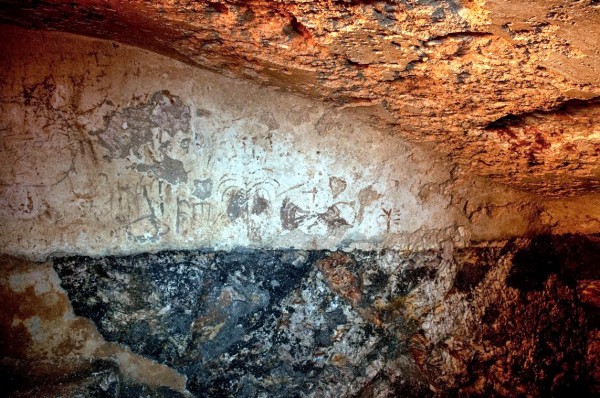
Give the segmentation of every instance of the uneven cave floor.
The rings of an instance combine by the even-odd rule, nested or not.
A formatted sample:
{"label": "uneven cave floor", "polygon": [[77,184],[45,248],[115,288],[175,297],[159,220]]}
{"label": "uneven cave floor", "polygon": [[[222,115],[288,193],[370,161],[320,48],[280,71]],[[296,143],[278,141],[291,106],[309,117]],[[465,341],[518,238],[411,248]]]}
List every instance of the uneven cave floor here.
{"label": "uneven cave floor", "polygon": [[[173,251],[117,257],[57,257],[43,265],[3,255],[0,270],[0,298],[4,306],[0,316],[1,366],[3,397],[361,397],[494,396],[515,397],[562,396],[598,396],[600,386],[600,236],[561,235],[482,243],[478,246],[422,251],[341,252],[296,250]],[[124,371],[123,356],[107,346],[127,351],[127,355],[163,365],[160,372],[140,364],[136,371]],[[166,369],[180,376],[184,384],[168,383],[158,377]],[[98,331],[105,343],[91,347]],[[76,327],[92,320],[94,330]]]}

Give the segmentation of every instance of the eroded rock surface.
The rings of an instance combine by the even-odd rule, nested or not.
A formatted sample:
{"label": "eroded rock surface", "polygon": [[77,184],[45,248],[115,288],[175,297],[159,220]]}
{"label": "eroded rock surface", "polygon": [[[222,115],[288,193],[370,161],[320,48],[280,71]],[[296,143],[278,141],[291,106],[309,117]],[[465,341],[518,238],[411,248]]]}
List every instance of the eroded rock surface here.
{"label": "eroded rock surface", "polygon": [[[91,35],[111,41],[1,26],[0,105],[0,252],[53,263],[40,264],[2,255],[0,262],[0,393],[16,397],[92,396],[381,397],[408,396],[586,396],[600,393],[600,278],[598,274],[600,217],[598,153],[600,7],[593,1],[261,1],[6,1],[0,1],[0,20],[22,26]],[[172,58],[121,44],[126,42]]]}
{"label": "eroded rock surface", "polygon": [[[437,148],[474,173],[514,186],[547,195],[562,196],[598,191],[598,129],[595,116],[600,88],[600,58],[598,51],[600,9],[595,1],[518,1],[514,0],[412,1],[228,1],[195,2],[172,0],[150,3],[142,1],[102,2],[52,0],[43,2],[2,1],[0,15],[3,21],[28,27],[59,30],[115,40],[153,50],[204,68],[282,87],[354,108],[376,126],[411,140],[435,142]],[[508,116],[525,117],[541,111],[545,116],[540,119],[527,117],[526,128],[513,133],[494,127]],[[573,100],[579,100],[580,109],[564,108]],[[552,123],[556,119],[566,121],[566,127]]]}
{"label": "eroded rock surface", "polygon": [[600,277],[596,266],[598,238],[594,236],[541,236],[528,240],[515,240],[478,247],[409,253],[393,252],[261,251],[219,252],[166,252],[125,257],[55,259],[55,267],[78,315],[91,318],[107,340],[125,344],[137,353],[176,369],[188,377],[188,389],[195,395],[251,397],[270,396],[358,397],[429,396],[558,396],[573,394],[584,396],[599,392],[597,348],[599,311],[596,285]]}
{"label": "eroded rock surface", "polygon": [[128,348],[112,343],[106,343],[91,320],[74,315],[68,296],[60,286],[60,282],[51,265],[28,262],[3,254],[0,258],[0,299],[2,303],[0,314],[0,395],[12,397],[139,397],[141,393],[154,397],[172,396],[177,397],[185,393],[185,378],[172,369],[131,352]]}

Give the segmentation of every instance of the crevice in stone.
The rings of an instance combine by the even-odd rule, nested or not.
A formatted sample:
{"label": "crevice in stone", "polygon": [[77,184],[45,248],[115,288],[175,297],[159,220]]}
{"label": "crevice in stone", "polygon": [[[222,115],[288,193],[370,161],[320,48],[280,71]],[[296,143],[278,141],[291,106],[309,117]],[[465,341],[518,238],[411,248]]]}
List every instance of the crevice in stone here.
{"label": "crevice in stone", "polygon": [[482,37],[486,37],[493,36],[493,33],[489,32],[471,31],[458,31],[456,32],[452,32],[441,35],[431,37],[426,40],[423,44],[429,45],[436,42],[442,42],[448,39],[466,39]]}
{"label": "crevice in stone", "polygon": [[593,109],[600,107],[600,97],[594,97],[586,100],[574,99],[570,99],[563,102],[551,109],[543,109],[531,111],[519,114],[509,114],[487,124],[483,129],[492,130],[505,129],[505,128],[518,126],[524,123],[527,117],[531,117],[540,118],[558,116],[567,116],[571,113],[576,113],[582,110],[590,108]]}

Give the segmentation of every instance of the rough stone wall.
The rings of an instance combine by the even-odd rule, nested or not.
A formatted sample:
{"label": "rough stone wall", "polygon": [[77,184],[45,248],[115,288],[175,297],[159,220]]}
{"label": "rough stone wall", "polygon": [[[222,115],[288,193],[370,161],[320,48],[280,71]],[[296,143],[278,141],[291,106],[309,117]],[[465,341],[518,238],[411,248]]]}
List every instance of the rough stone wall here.
{"label": "rough stone wall", "polygon": [[[396,396],[537,396],[599,393],[598,258],[599,203],[593,195],[552,201],[472,177],[460,167],[430,150],[364,124],[355,111],[212,74],[152,53],[106,41],[3,27],[0,48],[5,60],[0,67],[0,157],[0,252],[4,253],[0,262],[0,362],[3,392],[15,397],[94,396],[126,397],[229,396],[391,397]],[[557,115],[529,115],[497,124],[507,136],[521,140],[535,117],[552,126]],[[535,235],[583,231],[587,236]],[[588,112],[571,103],[568,112]],[[49,262],[31,264],[22,257]],[[531,145],[546,146],[540,138]]]}
{"label": "rough stone wall", "polygon": [[75,315],[68,297],[60,286],[61,282],[51,265],[32,263],[4,255],[0,259],[0,297],[2,304],[0,316],[0,392],[3,396],[28,397],[55,397],[59,396],[74,397],[84,394],[91,397],[106,396],[129,390],[132,396],[147,389],[182,390],[185,386],[185,378],[169,368],[134,353],[126,347],[113,343],[107,343],[97,330],[92,321]]}
{"label": "rough stone wall", "polygon": [[[195,1],[183,0],[141,1],[56,0],[36,1],[6,0],[0,2],[0,20],[29,27],[53,29],[115,40],[156,51],[211,70],[290,89],[352,108],[369,122],[406,139],[429,142],[472,173],[524,189],[558,197],[596,193],[600,185],[598,161],[600,146],[597,124],[600,66],[598,39],[600,35],[600,8],[595,0],[570,1],[562,0],[452,0],[448,1],[394,0],[313,0],[227,0]],[[500,124],[508,118],[525,119],[524,127],[512,132]]]}
{"label": "rough stone wall", "polygon": [[[269,397],[406,397],[491,396],[512,397],[589,396],[600,393],[600,362],[598,236],[548,236],[487,243],[485,247],[454,249],[448,244],[443,249],[412,252],[339,252],[294,250],[172,251],[123,257],[61,257],[43,266],[5,257],[0,272],[1,299],[8,304],[1,319],[2,366],[7,392],[16,391],[14,396],[48,396],[59,388],[58,380],[71,380],[72,396],[148,396]],[[56,370],[60,378],[47,377],[48,362],[64,364]],[[28,371],[36,377],[24,381]]]}
{"label": "rough stone wall", "polygon": [[[428,151],[365,125],[350,112],[270,88],[262,88],[202,71],[155,54],[109,42],[54,33],[36,33],[3,27],[1,86],[2,141],[0,151],[5,166],[0,171],[0,251],[42,259],[50,253],[113,254],[173,248],[295,247],[317,249],[424,248],[437,246],[444,240],[460,245],[472,239],[499,239],[547,230],[566,220],[569,233],[568,219],[561,212],[549,213],[540,199],[465,175],[460,168]],[[599,225],[592,212],[591,232]]]}

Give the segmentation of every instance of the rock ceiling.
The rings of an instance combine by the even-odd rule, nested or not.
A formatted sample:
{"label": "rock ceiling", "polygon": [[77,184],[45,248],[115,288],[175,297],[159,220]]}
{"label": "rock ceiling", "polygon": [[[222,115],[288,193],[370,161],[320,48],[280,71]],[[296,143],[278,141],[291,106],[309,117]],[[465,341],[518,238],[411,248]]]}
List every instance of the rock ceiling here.
{"label": "rock ceiling", "polygon": [[59,0],[0,0],[0,21],[32,28],[58,30],[109,39],[149,49],[198,66],[276,86],[352,108],[378,127],[409,140],[428,143],[469,171],[515,187],[551,197],[559,197],[597,192],[600,188],[600,168],[597,163],[600,146],[600,46],[600,3],[595,0],[569,1],[547,0],[543,1],[493,0],[313,1],[299,0],[277,1],[210,1],[166,0],[158,2],[141,1]]}

